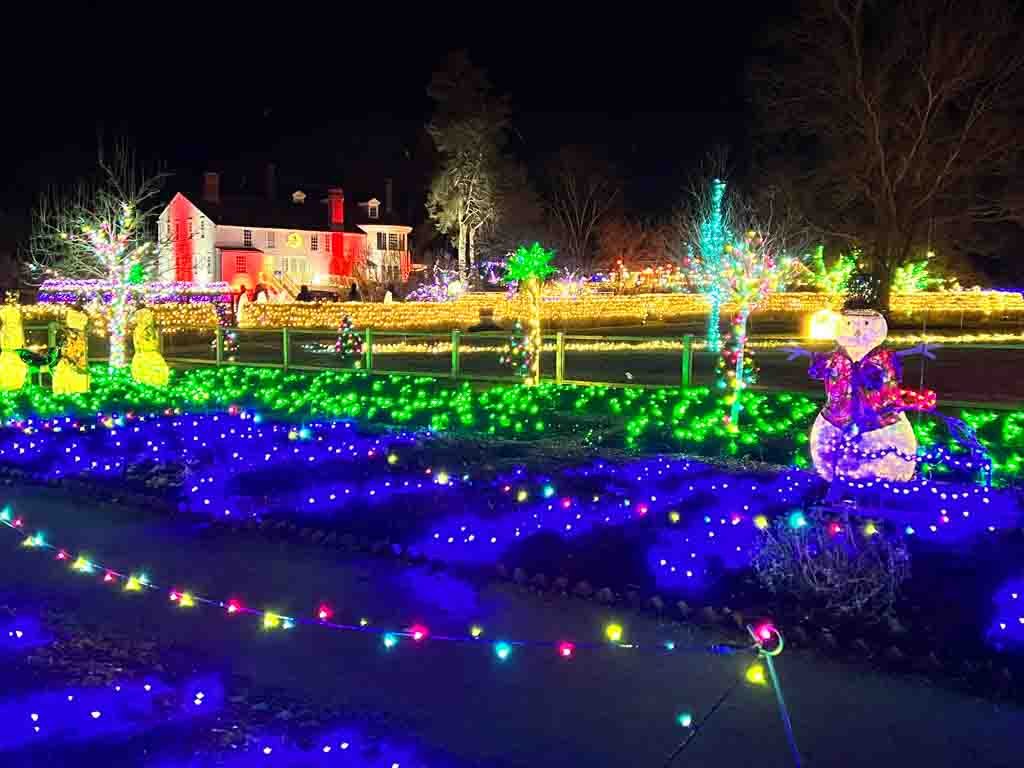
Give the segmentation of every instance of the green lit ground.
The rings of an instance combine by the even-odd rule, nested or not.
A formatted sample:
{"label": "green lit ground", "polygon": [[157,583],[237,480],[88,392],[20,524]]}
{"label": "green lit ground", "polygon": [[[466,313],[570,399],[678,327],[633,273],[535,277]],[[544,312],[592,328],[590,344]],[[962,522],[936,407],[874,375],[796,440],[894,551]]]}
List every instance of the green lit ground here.
{"label": "green lit ground", "polygon": [[[47,388],[31,385],[19,393],[0,395],[0,416],[6,418],[76,414],[89,417],[98,412],[222,409],[234,404],[293,418],[353,418],[365,424],[375,423],[521,441],[559,438],[562,444],[642,452],[681,451],[705,457],[744,457],[778,464],[806,464],[806,435],[821,404],[806,395],[791,393],[747,393],[741,431],[734,437],[723,429],[723,405],[704,388],[624,388],[546,384],[533,389],[510,385],[483,387],[424,377],[328,371],[318,373],[286,372],[277,369],[234,367],[176,370],[167,389],[156,389],[134,383],[127,374],[94,368],[92,391],[83,395],[54,397]],[[974,426],[993,457],[995,479],[1004,481],[1019,475],[1024,454],[1024,411],[955,409],[947,415],[958,416]],[[934,418],[914,419],[923,446],[949,440]]]}

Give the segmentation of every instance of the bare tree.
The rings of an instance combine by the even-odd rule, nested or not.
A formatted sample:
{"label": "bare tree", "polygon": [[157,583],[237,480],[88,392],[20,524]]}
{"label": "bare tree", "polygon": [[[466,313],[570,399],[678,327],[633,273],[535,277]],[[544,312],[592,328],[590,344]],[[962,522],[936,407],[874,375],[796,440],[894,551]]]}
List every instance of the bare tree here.
{"label": "bare tree", "polygon": [[443,68],[434,74],[428,93],[436,103],[435,112],[427,129],[442,159],[442,165],[432,180],[426,205],[428,214],[440,231],[456,238],[460,269],[466,275],[475,258],[475,242],[481,230],[490,224],[497,215],[497,175],[508,112],[506,100],[493,94],[491,85],[484,72],[473,65],[463,51],[450,55]]}
{"label": "bare tree", "polygon": [[51,277],[74,279],[96,279],[110,282],[111,301],[109,306],[110,367],[126,366],[125,341],[128,319],[130,285],[154,274],[158,257],[154,225],[158,210],[158,197],[165,175],[160,173],[145,174],[138,170],[131,152],[126,147],[118,147],[109,163],[101,161],[99,178],[83,182],[71,190],[52,190],[43,196],[33,213],[31,234],[26,255],[28,281],[38,284]]}
{"label": "bare tree", "polygon": [[547,209],[556,227],[564,249],[563,257],[574,267],[590,271],[593,265],[594,246],[599,224],[618,198],[620,190],[609,165],[592,150],[584,147],[567,147],[559,152],[549,166],[546,193]]}
{"label": "bare tree", "polygon": [[598,228],[598,254],[595,266],[605,270],[613,270],[620,260],[624,266],[634,269],[662,266],[666,261],[668,256],[667,245],[670,229],[656,222],[636,219],[614,212],[605,216]]}
{"label": "bare tree", "polygon": [[474,242],[476,246],[502,260],[521,245],[534,242],[548,243],[550,239],[548,235],[542,203],[528,177],[525,167],[513,162],[503,162],[496,175],[496,199],[495,214],[479,232]]}
{"label": "bare tree", "polygon": [[881,304],[888,306],[892,276],[923,240],[939,237],[945,228],[966,220],[1008,216],[1005,209],[983,203],[983,192],[1001,189],[1024,150],[1024,136],[1017,122],[1024,103],[1024,43],[1012,3],[1005,0],[801,0],[799,23],[781,31],[771,53],[755,70],[754,84],[763,110],[765,134],[772,155],[785,158],[778,178],[803,199],[802,207],[822,232],[860,248],[878,284]]}

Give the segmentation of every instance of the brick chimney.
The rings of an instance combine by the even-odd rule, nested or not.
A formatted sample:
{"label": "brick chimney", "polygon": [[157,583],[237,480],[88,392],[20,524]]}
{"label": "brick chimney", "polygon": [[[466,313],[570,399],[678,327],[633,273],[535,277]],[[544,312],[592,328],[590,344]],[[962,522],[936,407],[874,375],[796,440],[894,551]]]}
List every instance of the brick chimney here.
{"label": "brick chimney", "polygon": [[344,229],[344,192],[342,188],[330,188],[328,191],[328,222],[331,230],[341,231]]}
{"label": "brick chimney", "polygon": [[391,178],[387,178],[385,181],[385,210],[386,214],[391,214],[393,210],[393,183]]}
{"label": "brick chimney", "polygon": [[204,174],[202,199],[207,202],[216,203],[220,203],[220,193],[219,189],[220,175],[216,172],[206,172]]}
{"label": "brick chimney", "polygon": [[276,165],[273,163],[267,163],[265,171],[265,192],[268,200],[274,200],[276,196]]}

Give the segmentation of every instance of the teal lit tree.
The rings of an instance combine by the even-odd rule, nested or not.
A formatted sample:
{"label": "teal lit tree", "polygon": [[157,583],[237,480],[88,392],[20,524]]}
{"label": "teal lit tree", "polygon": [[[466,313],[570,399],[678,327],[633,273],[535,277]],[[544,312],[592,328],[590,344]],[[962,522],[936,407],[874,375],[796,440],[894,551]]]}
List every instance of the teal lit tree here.
{"label": "teal lit tree", "polygon": [[723,281],[724,249],[731,237],[725,200],[726,183],[718,178],[713,178],[707,194],[696,194],[697,206],[687,228],[689,239],[685,264],[691,279],[700,291],[709,299],[709,312],[707,340],[709,349],[718,352],[721,344],[719,328],[720,309],[723,302]]}

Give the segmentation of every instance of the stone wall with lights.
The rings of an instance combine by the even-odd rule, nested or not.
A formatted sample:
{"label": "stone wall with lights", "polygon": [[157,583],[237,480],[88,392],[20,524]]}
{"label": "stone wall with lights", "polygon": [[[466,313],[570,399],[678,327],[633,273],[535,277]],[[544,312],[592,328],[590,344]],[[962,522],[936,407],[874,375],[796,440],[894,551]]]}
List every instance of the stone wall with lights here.
{"label": "stone wall with lights", "polygon": [[[443,331],[468,328],[480,322],[481,310],[492,311],[495,323],[506,328],[527,318],[527,303],[518,296],[509,299],[502,293],[466,294],[455,301],[444,303],[401,303],[387,304],[354,302],[295,304],[250,304],[245,307],[239,325],[244,328],[273,328],[282,327],[337,328],[344,316],[349,315],[356,326],[385,330]],[[592,294],[571,298],[547,298],[542,302],[543,323],[546,330],[635,325],[689,320],[706,315],[709,302],[700,294],[662,294],[618,295]],[[893,316],[909,318],[928,311],[930,323],[959,322],[961,312],[973,320],[1010,315],[1024,319],[1024,297],[1017,293],[993,291],[964,291],[960,292],[903,294],[893,296]],[[817,293],[794,292],[773,295],[757,312],[756,317],[764,319],[796,320],[821,309],[840,307],[842,296]],[[725,304],[723,317],[736,308]]]}
{"label": "stone wall with lights", "polygon": [[[149,305],[154,314],[157,328],[163,333],[171,334],[182,331],[207,329],[211,331],[217,326],[216,312],[212,303],[202,303],[180,304],[174,303]],[[36,325],[45,324],[51,321],[61,322],[67,309],[67,305],[56,303],[22,306],[23,322],[27,325]],[[90,316],[89,333],[103,337],[107,336],[107,320],[104,314],[95,312],[92,306],[86,306]]]}
{"label": "stone wall with lights", "polygon": [[[521,297],[495,293],[467,294],[454,301],[442,303],[407,303],[327,302],[284,304],[246,304],[238,325],[242,328],[303,328],[338,329],[344,316],[350,316],[356,328],[445,332],[455,329],[465,330],[480,323],[482,314],[492,313],[494,322],[505,329],[527,319],[527,304]],[[542,320],[545,331],[680,322],[706,316],[708,301],[700,294],[647,294],[629,295],[592,294],[569,298],[545,298],[542,304]],[[962,315],[974,324],[988,320],[1007,318],[1024,321],[1024,297],[1018,293],[995,291],[965,291],[959,292],[894,294],[892,314],[897,324],[902,319],[908,322],[928,312],[928,327],[957,326]],[[841,307],[842,296],[805,292],[773,294],[754,316],[755,320],[791,321],[794,325],[817,310]],[[215,328],[217,317],[211,304],[154,304],[157,327],[164,333]],[[55,303],[23,307],[25,323],[43,323],[62,316],[66,306]],[[99,315],[93,317],[93,331],[105,336],[106,321]],[[721,312],[725,318],[736,308],[726,304]]]}

